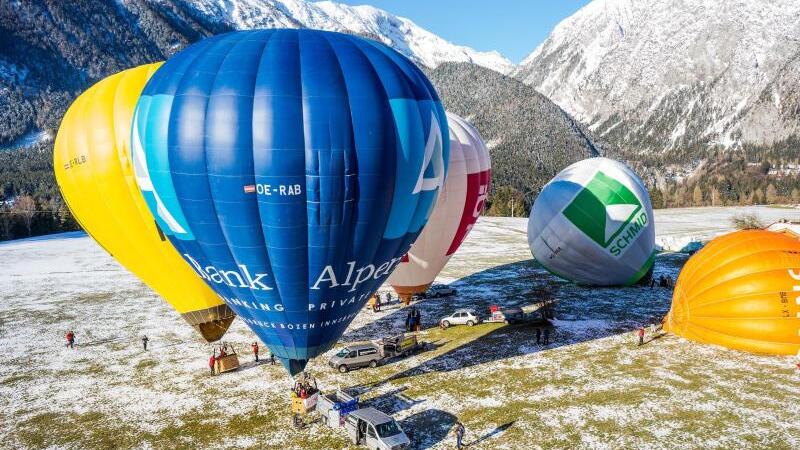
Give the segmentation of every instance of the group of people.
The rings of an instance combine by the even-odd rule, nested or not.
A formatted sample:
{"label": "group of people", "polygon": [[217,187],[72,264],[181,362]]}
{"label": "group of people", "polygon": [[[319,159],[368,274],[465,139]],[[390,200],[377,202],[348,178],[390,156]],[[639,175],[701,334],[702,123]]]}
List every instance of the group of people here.
{"label": "group of people", "polygon": [[673,285],[673,281],[670,276],[666,276],[661,274],[656,281],[656,277],[651,277],[649,284],[649,286],[652,290],[656,285],[663,288],[671,288]]}
{"label": "group of people", "polygon": [[[252,351],[253,351],[254,359],[255,362],[259,362],[259,352],[260,348],[257,342],[254,341],[251,345]],[[270,363],[274,365],[275,363],[275,358],[274,354],[270,353],[269,357]]]}
{"label": "group of people", "polygon": [[298,398],[305,399],[309,397],[318,392],[316,381],[312,376],[304,372],[303,371],[296,379],[292,389],[293,392]]}
{"label": "group of people", "polygon": [[209,359],[209,365],[212,376],[216,374],[218,369],[217,366],[217,362],[222,359],[228,356],[229,352],[234,353],[233,349],[229,347],[229,344],[222,344],[219,348],[219,352],[217,355],[217,348],[212,349],[212,354]]}
{"label": "group of people", "polygon": [[373,312],[379,312],[383,304],[389,304],[392,300],[391,293],[387,292],[383,294],[377,292],[372,296],[371,296],[368,302],[368,306],[372,309]]}
{"label": "group of people", "polygon": [[551,331],[550,327],[546,327],[542,328],[541,327],[537,327],[535,332],[536,336],[536,345],[549,345],[550,341],[550,335]]}
{"label": "group of people", "polygon": [[420,331],[421,327],[421,315],[420,311],[416,306],[412,306],[409,310],[407,315],[406,322],[406,331]]}

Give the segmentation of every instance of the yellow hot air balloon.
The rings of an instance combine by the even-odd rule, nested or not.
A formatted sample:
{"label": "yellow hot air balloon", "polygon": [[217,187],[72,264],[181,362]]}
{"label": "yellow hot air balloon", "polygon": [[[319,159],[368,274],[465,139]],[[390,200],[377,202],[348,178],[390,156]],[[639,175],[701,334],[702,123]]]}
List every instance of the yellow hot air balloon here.
{"label": "yellow hot air balloon", "polygon": [[171,304],[209,343],[220,339],[235,317],[231,309],[198,277],[159,230],[138,188],[133,170],[130,149],[131,122],[136,103],[147,81],[162,63],[155,63],[123,71],[98,82],[77,98],[64,116],[56,138],[54,150],[54,167],[56,179],[66,203],[84,230],[126,268],[135,274]]}
{"label": "yellow hot air balloon", "polygon": [[686,263],[676,283],[671,310],[664,321],[665,329],[692,340],[757,353],[788,355],[797,354],[800,349],[800,240],[788,234],[759,230],[747,230],[731,233],[714,239]]}

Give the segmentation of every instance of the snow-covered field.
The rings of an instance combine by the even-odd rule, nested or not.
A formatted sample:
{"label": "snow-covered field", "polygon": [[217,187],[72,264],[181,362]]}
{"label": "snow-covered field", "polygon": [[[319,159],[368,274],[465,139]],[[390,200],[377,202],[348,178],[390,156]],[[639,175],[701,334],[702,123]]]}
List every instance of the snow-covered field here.
{"label": "snow-covered field", "polygon": [[[364,402],[395,415],[417,448],[454,448],[453,438],[446,434],[457,418],[465,422],[470,448],[800,448],[800,377],[791,358],[757,356],[689,342],[671,335],[660,336],[637,349],[633,329],[660,318],[668,309],[672,293],[665,289],[632,288],[616,289],[581,288],[553,278],[532,261],[526,244],[525,219],[483,218],[439,279],[459,289],[456,298],[422,301],[423,339],[435,343],[437,349],[380,367],[340,374],[325,366],[327,355],[308,365],[325,391],[343,387],[359,394]],[[173,311],[81,232],[0,244],[0,348],[5,353],[0,372],[0,448],[347,448],[343,433],[315,424],[301,431],[291,428],[288,392],[291,382],[279,365],[254,364],[247,353],[240,371],[214,377],[207,375],[208,346]],[[537,345],[531,328],[498,324],[451,328],[444,332],[435,327],[436,320],[458,306],[471,306],[482,312],[490,303],[521,304],[542,296],[557,300],[552,344]],[[658,211],[656,217],[659,239],[707,238],[731,229],[730,217],[740,213],[729,207]],[[406,312],[395,304],[378,313],[362,312],[341,339],[343,344],[401,331]],[[657,258],[656,273],[676,276],[686,256],[666,252]],[[243,351],[255,336],[237,320],[225,338]],[[763,221],[800,218],[799,209],[754,208]],[[63,347],[63,335],[67,328],[75,329],[78,345],[74,351]],[[140,335],[149,335],[151,352],[141,351]]]}

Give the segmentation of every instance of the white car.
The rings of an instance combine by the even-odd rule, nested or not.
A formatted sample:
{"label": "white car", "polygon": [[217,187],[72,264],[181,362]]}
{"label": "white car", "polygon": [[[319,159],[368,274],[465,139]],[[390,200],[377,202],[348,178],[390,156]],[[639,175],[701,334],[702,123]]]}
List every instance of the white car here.
{"label": "white car", "polygon": [[481,323],[481,318],[471,309],[459,309],[449,316],[445,317],[440,320],[440,324],[443,328],[447,328],[453,325],[465,325],[472,326]]}

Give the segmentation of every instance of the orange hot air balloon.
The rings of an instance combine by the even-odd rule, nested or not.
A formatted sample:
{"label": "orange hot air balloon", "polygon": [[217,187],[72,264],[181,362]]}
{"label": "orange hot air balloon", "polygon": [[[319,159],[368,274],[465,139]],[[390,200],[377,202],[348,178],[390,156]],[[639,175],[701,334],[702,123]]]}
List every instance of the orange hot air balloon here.
{"label": "orange hot air balloon", "polygon": [[800,239],[789,234],[760,230],[747,230],[731,233],[714,239],[688,261],[682,270],[676,283],[671,310],[664,321],[665,329],[692,340],[757,353],[792,355],[800,352]]}

